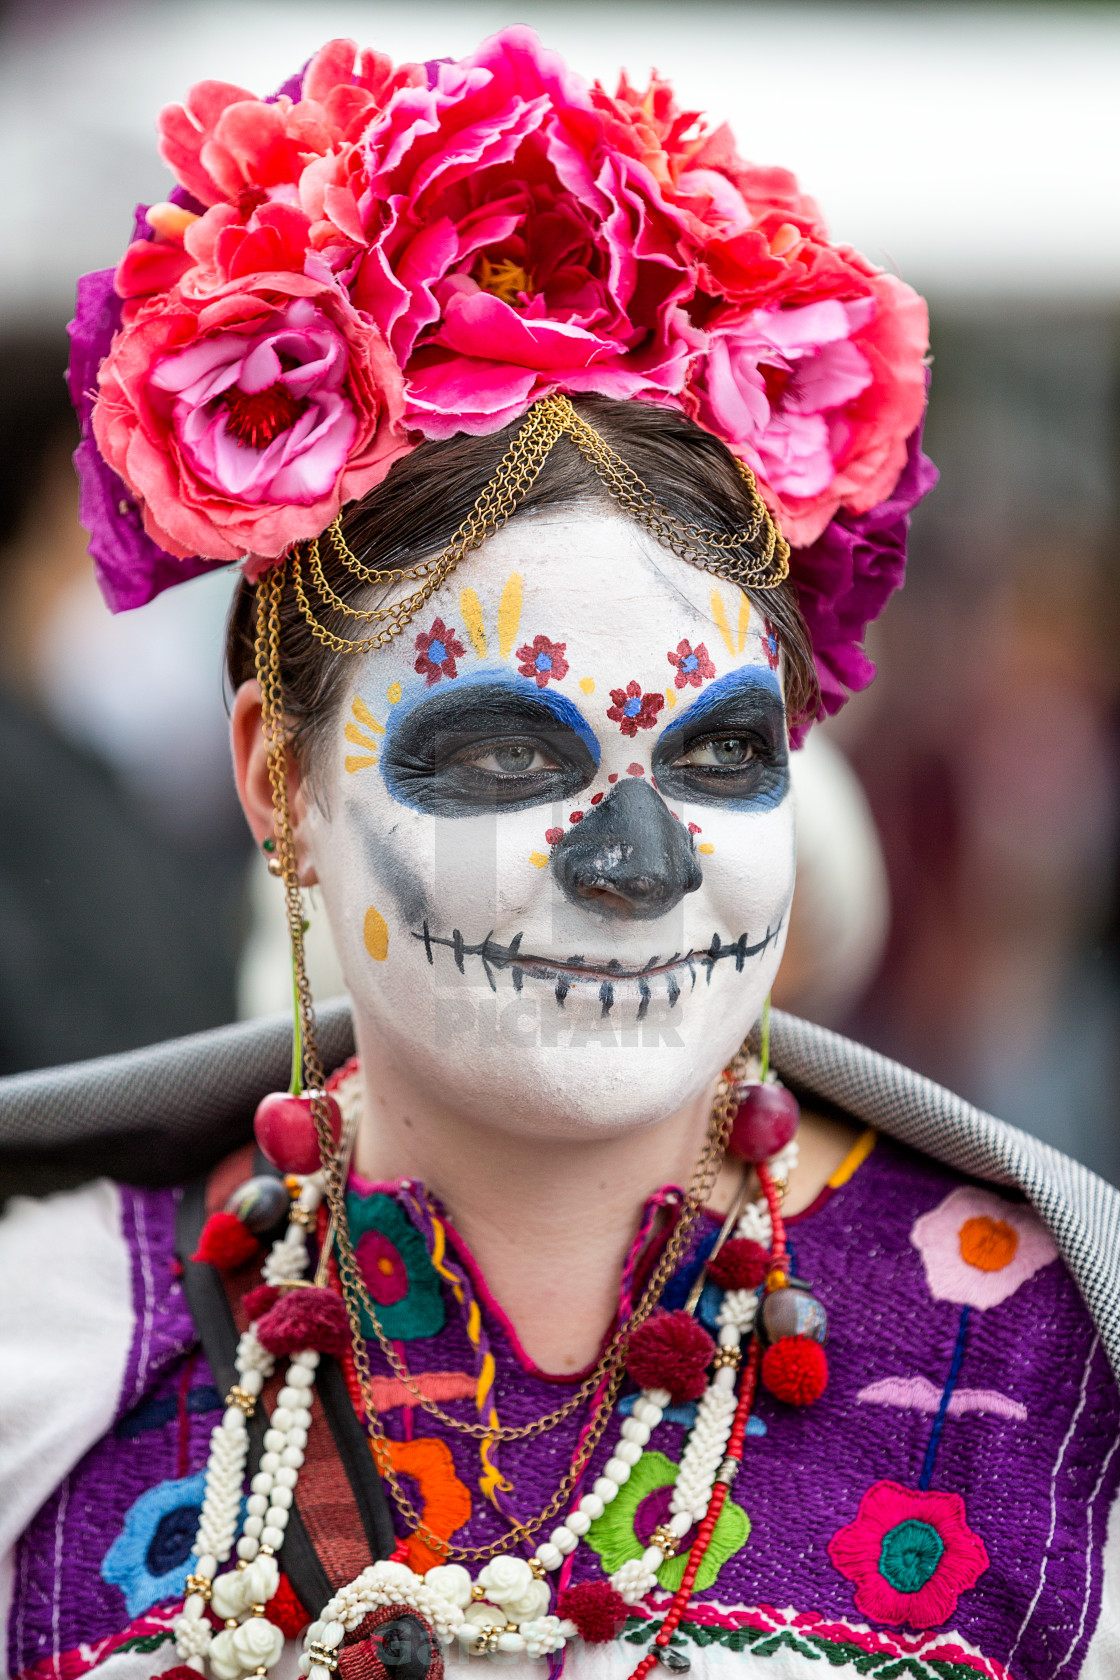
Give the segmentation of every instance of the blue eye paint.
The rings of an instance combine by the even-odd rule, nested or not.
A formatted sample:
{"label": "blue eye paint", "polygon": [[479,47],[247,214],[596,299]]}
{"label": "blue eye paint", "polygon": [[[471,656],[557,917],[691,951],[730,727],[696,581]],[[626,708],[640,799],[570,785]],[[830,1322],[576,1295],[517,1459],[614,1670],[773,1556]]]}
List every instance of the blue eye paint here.
{"label": "blue eye paint", "polygon": [[[787,795],[789,779],[784,700],[774,671],[748,664],[711,681],[689,706],[677,712],[656,741],[653,765],[658,788],[667,798],[754,812],[776,808]],[[748,742],[753,756],[739,765],[687,765],[676,762],[693,747],[722,738]]]}
{"label": "blue eye paint", "polygon": [[[417,692],[414,699],[404,698],[391,712],[379,767],[391,796],[413,808],[448,816],[477,814],[482,809],[518,809],[562,800],[583,789],[593,778],[601,757],[600,741],[578,708],[566,696],[501,667],[482,667],[433,689]],[[491,747],[535,743],[553,763],[552,769],[498,772],[482,769],[476,761]]]}

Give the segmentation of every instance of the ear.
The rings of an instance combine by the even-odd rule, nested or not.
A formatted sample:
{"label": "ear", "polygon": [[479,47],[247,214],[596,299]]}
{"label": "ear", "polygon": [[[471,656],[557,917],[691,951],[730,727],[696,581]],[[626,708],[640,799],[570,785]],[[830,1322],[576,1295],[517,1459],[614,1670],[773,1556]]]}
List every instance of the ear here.
{"label": "ear", "polygon": [[[231,714],[231,741],[237,791],[250,828],[258,845],[276,834],[267,749],[262,724],[262,695],[256,679],[244,682],[236,693]],[[299,766],[290,752],[287,758],[288,800],[296,846],[300,886],[316,885],[318,879],[314,866],[308,861],[305,831],[307,799]]]}

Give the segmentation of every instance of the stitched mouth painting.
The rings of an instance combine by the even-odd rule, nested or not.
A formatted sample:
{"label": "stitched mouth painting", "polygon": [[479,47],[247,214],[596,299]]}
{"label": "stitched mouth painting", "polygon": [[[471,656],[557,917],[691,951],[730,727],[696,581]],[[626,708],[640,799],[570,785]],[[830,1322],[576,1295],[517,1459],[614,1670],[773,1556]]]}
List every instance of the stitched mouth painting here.
{"label": "stitched mouth painting", "polygon": [[681,562],[633,524],[611,513],[580,507],[529,513],[510,522],[434,595],[403,636],[356,661],[309,826],[309,849],[339,943],[347,986],[379,1034],[381,1054],[424,1065],[487,1112],[533,1108],[544,1125],[609,1130],[636,1112],[669,1114],[715,1056],[730,1056],[759,1012],[782,954],[794,877],[794,833],[780,647],[765,615],[734,585]]}

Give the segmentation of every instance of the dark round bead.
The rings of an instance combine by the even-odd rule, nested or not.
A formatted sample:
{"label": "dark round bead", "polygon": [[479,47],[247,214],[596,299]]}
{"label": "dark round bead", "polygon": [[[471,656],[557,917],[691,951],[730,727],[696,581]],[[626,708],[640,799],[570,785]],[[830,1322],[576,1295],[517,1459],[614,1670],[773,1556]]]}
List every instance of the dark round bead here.
{"label": "dark round bead", "polygon": [[260,1175],[247,1180],[232,1193],[225,1205],[225,1211],[232,1213],[255,1235],[260,1235],[278,1223],[288,1211],[290,1198],[283,1181],[269,1175]]}
{"label": "dark round bead", "polygon": [[828,1326],[826,1310],[820,1302],[806,1290],[787,1287],[774,1290],[765,1296],[761,1308],[762,1327],[766,1341],[772,1344],[786,1337],[800,1335],[822,1344],[826,1341]]}
{"label": "dark round bead", "polygon": [[800,1116],[799,1104],[791,1092],[777,1082],[744,1086],[732,1125],[728,1146],[730,1152],[741,1160],[756,1165],[772,1158],[791,1140],[798,1128]]}

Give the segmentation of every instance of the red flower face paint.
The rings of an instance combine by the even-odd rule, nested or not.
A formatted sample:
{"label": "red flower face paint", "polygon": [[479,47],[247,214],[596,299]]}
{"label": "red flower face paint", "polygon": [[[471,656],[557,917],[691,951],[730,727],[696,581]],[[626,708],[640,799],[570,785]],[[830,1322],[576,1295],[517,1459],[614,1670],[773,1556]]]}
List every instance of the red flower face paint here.
{"label": "red flower face paint", "polygon": [[457,675],[456,659],[465,656],[465,648],[458,639],[455,630],[447,627],[441,617],[436,617],[430,631],[418,634],[415,640],[417,655],[413,669],[426,677],[427,685],[432,686],[445,676],[453,680]]}
{"label": "red flower face paint", "polygon": [[526,644],[516,650],[519,674],[534,680],[539,688],[545,688],[550,680],[561,681],[570,668],[565,657],[566,643],[555,643],[543,635],[537,635],[531,644]]}
{"label": "red flower face paint", "polygon": [[608,718],[618,723],[624,736],[634,737],[639,728],[653,728],[665,702],[661,692],[643,693],[640,683],[631,680],[625,689],[611,689],[612,705],[607,711]]}
{"label": "red flower face paint", "polygon": [[668,662],[676,668],[674,682],[679,691],[687,686],[699,688],[703,680],[714,677],[715,669],[704,643],[698,644],[694,649],[687,639],[682,639],[675,650],[667,653]]}

